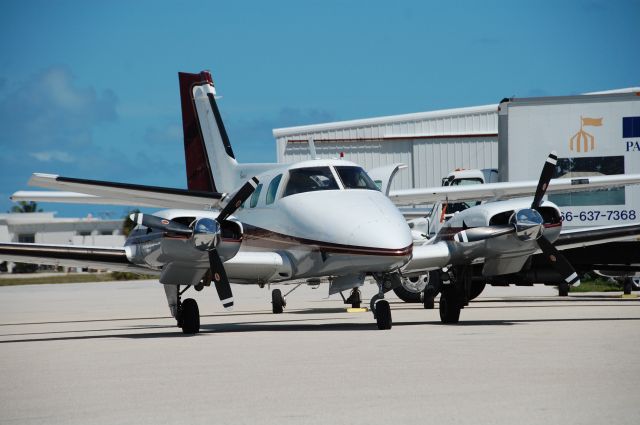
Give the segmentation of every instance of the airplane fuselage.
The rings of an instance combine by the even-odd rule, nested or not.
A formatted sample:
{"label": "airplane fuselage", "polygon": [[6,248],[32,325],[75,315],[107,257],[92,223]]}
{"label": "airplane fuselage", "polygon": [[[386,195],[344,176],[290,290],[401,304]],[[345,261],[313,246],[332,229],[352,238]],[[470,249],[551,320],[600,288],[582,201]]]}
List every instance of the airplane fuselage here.
{"label": "airplane fuselage", "polygon": [[[357,183],[347,183],[348,173],[364,172],[358,165],[342,160],[314,160],[276,168],[257,176],[260,183],[252,197],[227,221],[219,249],[220,255],[226,262],[227,272],[232,281],[249,283],[329,276],[352,275],[354,271],[364,273],[385,273],[400,268],[410,260],[413,243],[410,231],[404,218],[390,200],[379,191],[372,187],[353,188]],[[182,270],[189,264],[202,275],[209,267],[207,253],[194,248],[189,238],[174,236],[138,225],[133,231],[126,244],[132,262],[156,269],[165,268],[167,264],[184,262],[186,266],[174,265]],[[234,268],[233,258],[262,253],[281,256],[282,270],[268,278],[246,279],[246,271]],[[156,212],[157,216],[187,224],[201,217],[216,218],[218,211],[171,210]]]}

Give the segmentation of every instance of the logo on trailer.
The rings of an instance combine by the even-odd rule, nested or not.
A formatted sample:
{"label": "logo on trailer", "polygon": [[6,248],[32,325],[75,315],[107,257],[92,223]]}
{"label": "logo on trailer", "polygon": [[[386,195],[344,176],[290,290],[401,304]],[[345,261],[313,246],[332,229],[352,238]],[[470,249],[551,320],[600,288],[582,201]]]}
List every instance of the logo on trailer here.
{"label": "logo on trailer", "polygon": [[[623,117],[622,122],[623,126],[622,131],[623,135],[623,139],[628,139],[635,138],[640,139],[640,117]],[[625,140],[626,147],[626,151],[629,152],[633,151],[640,152],[640,140]]]}
{"label": "logo on trailer", "polygon": [[569,148],[571,151],[582,152],[587,152],[595,149],[595,137],[584,130],[584,126],[602,126],[602,122],[603,118],[590,118],[581,116],[581,121],[580,130],[570,138],[569,144]]}

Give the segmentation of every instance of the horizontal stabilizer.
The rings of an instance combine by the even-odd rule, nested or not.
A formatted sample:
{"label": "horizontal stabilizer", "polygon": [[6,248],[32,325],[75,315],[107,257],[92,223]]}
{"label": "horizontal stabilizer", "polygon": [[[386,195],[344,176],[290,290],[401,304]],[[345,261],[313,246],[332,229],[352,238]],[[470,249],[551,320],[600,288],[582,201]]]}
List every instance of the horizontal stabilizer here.
{"label": "horizontal stabilizer", "polygon": [[[29,181],[28,185],[74,192],[68,192],[56,195],[50,195],[46,202],[55,202],[92,203],[154,207],[163,208],[179,208],[208,209],[218,207],[225,194],[213,192],[197,191],[122,183],[71,178],[48,174],[34,173]],[[23,192],[17,192],[12,199],[17,200],[24,200],[27,195]],[[99,200],[88,196],[81,196],[77,193],[103,198]],[[42,191],[38,196],[42,196]],[[31,199],[35,200],[44,198]]]}
{"label": "horizontal stabilizer", "polygon": [[[130,206],[134,205],[131,200],[126,200],[74,192],[46,191],[18,191],[9,197],[14,202],[26,201],[77,204],[104,205],[117,205]],[[138,200],[134,206],[145,207],[165,207],[160,206],[156,203],[150,203],[146,204]]]}

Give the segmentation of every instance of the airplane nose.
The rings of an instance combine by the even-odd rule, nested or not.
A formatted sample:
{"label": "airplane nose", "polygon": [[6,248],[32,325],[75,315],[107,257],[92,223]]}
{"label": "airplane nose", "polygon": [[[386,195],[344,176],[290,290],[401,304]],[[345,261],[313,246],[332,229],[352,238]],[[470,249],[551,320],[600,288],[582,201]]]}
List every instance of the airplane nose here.
{"label": "airplane nose", "polygon": [[[412,239],[410,230],[403,216],[387,197],[378,191],[360,190],[340,191],[314,192],[314,203],[297,202],[288,207],[290,220],[295,223],[297,228],[303,228],[316,239],[351,248],[355,251],[360,251],[364,254],[375,255],[403,256],[410,255],[412,248]],[[288,198],[283,198],[284,203],[290,202]]]}
{"label": "airplane nose", "polygon": [[349,239],[353,245],[380,249],[381,253],[386,253],[390,255],[402,255],[407,253],[410,249],[412,245],[412,239],[410,230],[404,218],[400,214],[396,215],[384,214],[372,214],[367,217],[360,217],[358,221],[354,220],[356,224],[351,231],[349,235]]}

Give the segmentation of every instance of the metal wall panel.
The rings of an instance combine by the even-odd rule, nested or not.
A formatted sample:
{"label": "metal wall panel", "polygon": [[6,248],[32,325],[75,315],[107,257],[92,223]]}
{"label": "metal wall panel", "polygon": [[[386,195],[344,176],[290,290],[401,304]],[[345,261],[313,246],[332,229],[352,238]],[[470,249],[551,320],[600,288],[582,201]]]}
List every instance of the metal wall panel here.
{"label": "metal wall panel", "polygon": [[471,137],[469,138],[455,138],[423,139],[415,140],[413,146],[413,158],[415,166],[415,187],[424,187],[439,186],[443,177],[456,168],[478,169],[489,168],[498,168],[498,152],[497,137]]}
{"label": "metal wall panel", "polygon": [[345,152],[345,158],[361,165],[366,169],[401,162],[409,167],[397,174],[392,189],[399,189],[440,185],[442,177],[455,168],[488,168],[497,167],[497,105],[482,106],[393,116],[279,129],[273,130],[277,143],[278,161],[289,163],[310,159],[307,141],[311,136],[315,140],[317,154],[322,158],[337,158],[341,152]]}

